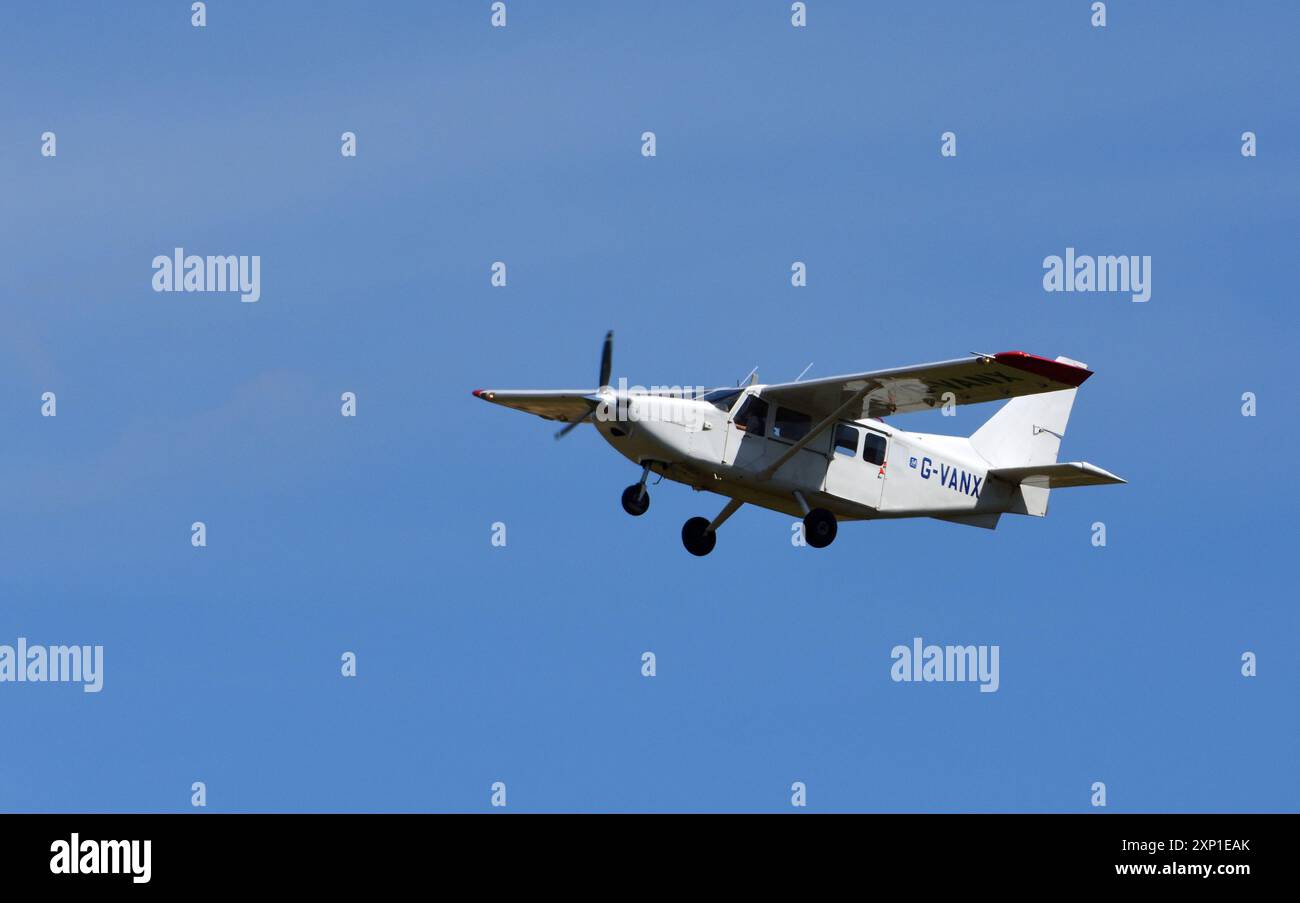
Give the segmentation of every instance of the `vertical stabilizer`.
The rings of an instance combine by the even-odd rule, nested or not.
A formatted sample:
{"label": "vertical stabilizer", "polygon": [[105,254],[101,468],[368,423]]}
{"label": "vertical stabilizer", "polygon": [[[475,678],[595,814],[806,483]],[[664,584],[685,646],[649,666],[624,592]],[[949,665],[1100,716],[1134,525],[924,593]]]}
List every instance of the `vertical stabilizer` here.
{"label": "vertical stabilizer", "polygon": [[[995,468],[1006,468],[1053,464],[1057,462],[1059,449],[1077,391],[1077,388],[1014,398],[1009,401],[970,437],[971,446]],[[1020,490],[1025,506],[1024,513],[1041,516],[1046,513],[1049,489],[1043,487],[1021,486]],[[1059,356],[1056,361],[1082,367],[1087,365]]]}

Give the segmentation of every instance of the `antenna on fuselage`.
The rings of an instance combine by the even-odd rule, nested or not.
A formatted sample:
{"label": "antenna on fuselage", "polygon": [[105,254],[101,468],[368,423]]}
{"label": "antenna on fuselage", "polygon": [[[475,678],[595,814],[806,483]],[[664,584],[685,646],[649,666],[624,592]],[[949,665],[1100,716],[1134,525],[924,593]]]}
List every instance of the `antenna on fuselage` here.
{"label": "antenna on fuselage", "polygon": [[756,365],[743,380],[737,382],[737,386],[746,385],[753,385],[756,380],[758,367]]}
{"label": "antenna on fuselage", "polygon": [[801,380],[806,373],[810,370],[813,365],[813,362],[810,362],[793,382],[797,382]]}

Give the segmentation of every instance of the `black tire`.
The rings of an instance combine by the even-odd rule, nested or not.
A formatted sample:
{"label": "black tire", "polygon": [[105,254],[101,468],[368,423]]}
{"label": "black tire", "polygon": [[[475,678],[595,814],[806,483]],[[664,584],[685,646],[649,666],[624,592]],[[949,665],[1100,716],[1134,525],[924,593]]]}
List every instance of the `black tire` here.
{"label": "black tire", "polygon": [[803,518],[805,537],[807,544],[815,548],[825,548],[833,542],[837,534],[837,522],[835,517],[830,511],[820,508],[814,508]]}
{"label": "black tire", "polygon": [[682,529],[682,540],[686,550],[693,555],[701,557],[709,554],[714,548],[716,544],[716,533],[708,530],[709,520],[702,517],[695,517],[686,521]]}
{"label": "black tire", "polygon": [[621,499],[622,507],[629,515],[640,516],[646,513],[650,505],[650,497],[648,491],[638,483],[627,487],[623,492]]}

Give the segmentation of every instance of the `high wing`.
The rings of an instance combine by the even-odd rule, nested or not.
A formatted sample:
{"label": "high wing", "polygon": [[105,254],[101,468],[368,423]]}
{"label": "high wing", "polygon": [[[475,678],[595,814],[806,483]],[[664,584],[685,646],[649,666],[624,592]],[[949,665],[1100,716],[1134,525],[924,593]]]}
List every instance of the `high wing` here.
{"label": "high wing", "polygon": [[1062,462],[1051,464],[1004,468],[996,468],[988,471],[988,475],[1011,483],[1051,489],[1090,485],[1125,483],[1125,480],[1101,468],[1086,462]]}
{"label": "high wing", "polygon": [[768,385],[762,389],[762,398],[818,418],[828,416],[852,401],[838,416],[851,420],[933,409],[944,404],[944,393],[951,393],[958,406],[1078,387],[1093,373],[1084,367],[1051,360],[1017,350],[926,364],[797,382]]}
{"label": "high wing", "polygon": [[594,410],[601,400],[596,390],[501,390],[479,389],[472,392],[474,396],[490,402],[533,414],[546,419],[572,423],[586,417]]}

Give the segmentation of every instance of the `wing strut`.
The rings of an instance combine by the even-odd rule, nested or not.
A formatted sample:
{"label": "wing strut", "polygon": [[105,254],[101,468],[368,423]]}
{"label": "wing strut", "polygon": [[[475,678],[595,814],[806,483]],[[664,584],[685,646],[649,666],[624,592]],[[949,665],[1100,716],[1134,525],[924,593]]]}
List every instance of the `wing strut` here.
{"label": "wing strut", "polygon": [[714,532],[737,510],[743,505],[742,501],[732,498],[722,510],[706,528],[706,532]]}
{"label": "wing strut", "polygon": [[756,478],[760,481],[764,481],[770,478],[782,465],[834,423],[838,421],[843,413],[861,401],[868,391],[876,387],[869,381],[864,387],[853,394],[842,404],[810,430],[806,435],[796,442],[772,464],[763,470]]}

